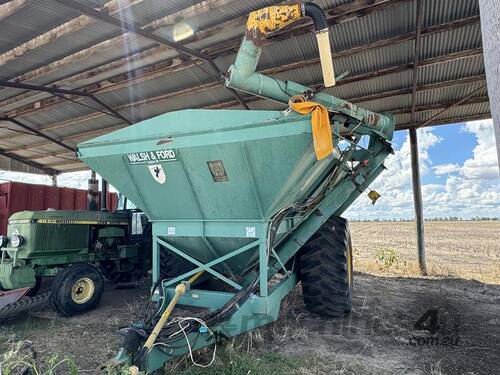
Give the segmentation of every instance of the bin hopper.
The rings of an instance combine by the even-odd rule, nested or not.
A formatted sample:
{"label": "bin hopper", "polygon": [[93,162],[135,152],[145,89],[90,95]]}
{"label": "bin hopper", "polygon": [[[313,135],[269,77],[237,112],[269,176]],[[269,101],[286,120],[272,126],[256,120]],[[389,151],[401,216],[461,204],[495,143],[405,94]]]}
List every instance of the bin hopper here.
{"label": "bin hopper", "polygon": [[[288,105],[285,111],[229,110],[186,110],[167,113],[79,144],[78,157],[146,212],[153,224],[153,298],[160,308],[150,317],[130,328],[117,359],[130,361],[149,371],[153,371],[172,358],[215,343],[219,337],[230,337],[277,320],[282,299],[294,288],[300,277],[301,252],[315,233],[333,218],[348,232],[344,219],[338,218],[384,169],[383,161],[392,151],[390,143],[394,129],[393,117],[372,112],[329,94],[291,81],[282,81],[256,72],[259,56],[269,34],[304,17],[312,18],[320,44],[325,87],[334,85],[333,64],[329,52],[328,23],[322,10],[314,3],[270,7],[252,13],[235,63],[229,68],[225,83],[227,87]],[[179,331],[178,320],[167,319],[175,304],[205,309],[207,313],[199,318],[185,318],[186,327]],[[216,283],[209,287],[200,285],[206,281]],[[343,277],[352,278],[351,268]]]}

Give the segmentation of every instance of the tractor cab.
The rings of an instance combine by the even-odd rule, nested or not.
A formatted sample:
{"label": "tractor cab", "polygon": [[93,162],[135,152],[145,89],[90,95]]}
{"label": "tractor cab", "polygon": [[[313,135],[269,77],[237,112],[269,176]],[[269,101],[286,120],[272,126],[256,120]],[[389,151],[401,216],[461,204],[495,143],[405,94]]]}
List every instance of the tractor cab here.
{"label": "tractor cab", "polygon": [[120,193],[118,199],[117,210],[116,212],[122,213],[124,212],[128,214],[129,218],[129,238],[132,240],[139,240],[151,243],[151,224],[147,215],[141,210],[131,201],[124,195]]}

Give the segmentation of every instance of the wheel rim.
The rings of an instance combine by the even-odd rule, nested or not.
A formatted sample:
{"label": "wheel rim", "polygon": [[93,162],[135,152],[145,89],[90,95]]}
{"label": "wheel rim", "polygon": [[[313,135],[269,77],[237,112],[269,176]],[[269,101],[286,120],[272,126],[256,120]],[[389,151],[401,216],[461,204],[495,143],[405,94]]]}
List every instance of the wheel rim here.
{"label": "wheel rim", "polygon": [[75,282],[72,288],[71,295],[73,302],[79,304],[83,304],[89,301],[94,294],[95,286],[93,281],[89,278],[81,278]]}

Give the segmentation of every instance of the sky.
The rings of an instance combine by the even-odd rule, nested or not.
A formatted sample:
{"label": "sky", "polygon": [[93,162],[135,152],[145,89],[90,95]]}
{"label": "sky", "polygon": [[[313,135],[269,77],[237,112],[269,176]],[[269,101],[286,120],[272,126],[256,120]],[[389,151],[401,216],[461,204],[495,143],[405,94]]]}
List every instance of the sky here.
{"label": "sky", "polygon": [[[484,120],[436,127],[423,128],[418,130],[420,164],[424,213],[425,218],[449,217],[454,216],[468,219],[476,216],[485,217],[500,217],[500,180],[493,124],[491,120]],[[396,132],[393,142],[395,153],[387,158],[385,164],[387,168],[370,187],[382,195],[373,207],[366,195],[359,198],[344,215],[351,219],[406,219],[414,217],[409,144],[409,136],[407,131]]]}
{"label": "sky", "polygon": [[[493,125],[491,120],[484,120],[465,123],[419,129],[418,134],[424,216],[428,218],[447,217],[454,216],[466,219],[478,216],[483,217],[500,217],[500,180]],[[409,139],[407,131],[396,132],[392,143],[395,153],[387,158],[385,164],[387,168],[370,187],[382,196],[373,206],[365,193],[360,197],[343,215],[350,219],[362,220],[373,219],[410,219],[414,217],[410,162]],[[90,172],[75,172],[58,176],[58,185],[86,189]],[[4,179],[32,183],[52,184],[50,178],[46,176],[0,171],[0,179]]]}

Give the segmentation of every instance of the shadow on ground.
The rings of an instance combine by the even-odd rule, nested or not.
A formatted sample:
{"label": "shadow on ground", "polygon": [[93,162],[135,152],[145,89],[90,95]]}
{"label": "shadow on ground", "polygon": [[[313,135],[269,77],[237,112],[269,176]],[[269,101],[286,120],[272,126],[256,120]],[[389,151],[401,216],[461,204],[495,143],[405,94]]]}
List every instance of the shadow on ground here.
{"label": "shadow on ground", "polygon": [[[378,372],[396,374],[414,373],[419,374],[497,374],[500,367],[500,285],[490,285],[471,280],[445,278],[441,279],[401,277],[385,277],[356,273],[352,314],[344,318],[325,320],[307,313],[301,302],[300,288],[296,289],[289,306],[284,312],[284,319],[276,323],[273,331],[279,333],[279,326],[286,327],[288,321],[302,331],[301,340],[290,342],[280,348],[283,352],[314,353],[331,359],[350,363],[367,365]],[[431,316],[438,316],[433,330],[415,329],[415,323],[429,310],[434,310],[422,324],[423,328],[429,328]]]}

